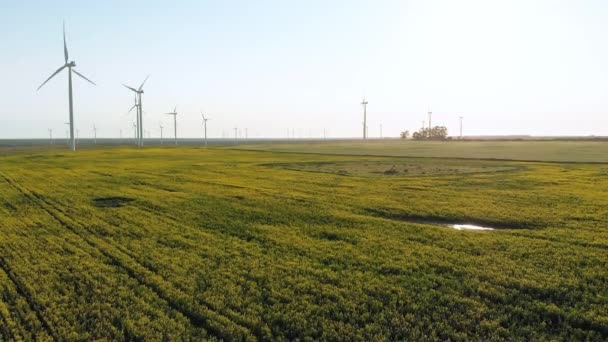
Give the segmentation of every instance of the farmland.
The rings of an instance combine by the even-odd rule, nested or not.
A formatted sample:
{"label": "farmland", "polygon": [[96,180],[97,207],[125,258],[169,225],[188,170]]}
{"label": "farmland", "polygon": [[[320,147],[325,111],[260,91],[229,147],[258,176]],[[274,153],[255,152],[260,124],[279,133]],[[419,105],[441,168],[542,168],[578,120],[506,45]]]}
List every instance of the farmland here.
{"label": "farmland", "polygon": [[[28,149],[0,152],[0,340],[183,340],[478,340],[608,340],[608,195],[608,164],[558,163],[554,161],[607,161],[606,145],[584,145],[532,148],[475,145],[481,157],[521,161],[465,160],[475,151],[453,152],[460,147],[434,148],[423,142],[416,151],[374,146],[351,148],[345,143],[334,143],[318,148],[310,144],[244,146],[245,151],[233,148],[127,148],[85,149],[73,154],[61,149]],[[483,224],[500,229],[481,232],[459,231],[445,227],[445,223]]]}
{"label": "farmland", "polygon": [[425,157],[448,158],[516,160],[527,161],[585,162],[595,163],[599,162],[608,163],[608,143],[604,141],[563,141],[557,140],[535,141],[435,141],[371,140],[363,143],[359,140],[353,141],[306,141],[293,143],[277,143],[257,144],[253,146],[243,145],[239,148],[280,152],[314,153],[360,155],[410,157]]}

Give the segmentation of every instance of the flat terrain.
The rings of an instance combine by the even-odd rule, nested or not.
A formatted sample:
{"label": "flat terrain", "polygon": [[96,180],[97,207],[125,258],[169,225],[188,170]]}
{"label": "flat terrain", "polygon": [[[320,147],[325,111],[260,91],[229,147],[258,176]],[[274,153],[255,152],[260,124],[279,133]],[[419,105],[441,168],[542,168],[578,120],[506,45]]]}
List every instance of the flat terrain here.
{"label": "flat terrain", "polygon": [[[428,340],[608,340],[608,165],[382,157],[264,152],[228,149],[180,148],[109,148],[71,153],[62,149],[6,151],[0,158],[0,340],[202,340]],[[607,160],[604,144],[594,149],[577,144],[567,156],[547,151],[546,160]],[[512,151],[479,152],[500,159],[537,159],[544,154],[527,147],[519,155]],[[458,231],[445,226],[449,223],[467,223],[497,227],[495,231]],[[312,145],[272,145],[277,150],[297,149],[318,153]],[[350,154],[386,154],[372,143]],[[347,142],[330,149],[329,153],[344,154]],[[411,154],[396,147],[387,148],[387,154]],[[437,157],[446,151],[428,153]]]}
{"label": "flat terrain", "polygon": [[518,160],[524,161],[595,162],[608,163],[608,141],[455,141],[437,142],[404,140],[370,140],[366,142],[359,140],[351,141],[327,141],[283,143],[273,143],[249,145],[242,145],[238,148],[282,152],[314,153],[333,154],[411,157],[430,157],[480,159]]}

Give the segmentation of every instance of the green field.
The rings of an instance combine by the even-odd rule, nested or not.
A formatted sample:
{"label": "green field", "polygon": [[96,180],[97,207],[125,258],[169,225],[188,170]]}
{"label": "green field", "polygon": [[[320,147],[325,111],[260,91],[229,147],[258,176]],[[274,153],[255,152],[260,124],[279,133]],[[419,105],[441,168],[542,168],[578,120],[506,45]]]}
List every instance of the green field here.
{"label": "green field", "polygon": [[[606,145],[590,143],[515,146],[510,143],[493,143],[475,152],[480,143],[393,143],[350,147],[350,143],[330,144],[321,149],[312,144],[244,146],[252,148],[314,152],[305,154],[213,148],[111,148],[70,153],[63,150],[22,150],[0,154],[0,340],[361,340],[607,340],[608,334],[608,165],[394,157],[399,155],[469,157],[477,153],[483,158],[585,161],[607,161]],[[500,228],[494,231],[458,231],[445,226],[449,223],[480,224]],[[313,154],[318,153],[387,154],[393,157]]]}
{"label": "green field", "polygon": [[573,162],[608,163],[608,141],[498,141],[451,141],[439,142],[433,141],[371,140],[364,142],[359,140],[351,141],[329,141],[278,143],[272,143],[240,146],[244,149],[249,149],[282,152],[315,153],[334,154],[411,157],[425,157],[508,160]]}

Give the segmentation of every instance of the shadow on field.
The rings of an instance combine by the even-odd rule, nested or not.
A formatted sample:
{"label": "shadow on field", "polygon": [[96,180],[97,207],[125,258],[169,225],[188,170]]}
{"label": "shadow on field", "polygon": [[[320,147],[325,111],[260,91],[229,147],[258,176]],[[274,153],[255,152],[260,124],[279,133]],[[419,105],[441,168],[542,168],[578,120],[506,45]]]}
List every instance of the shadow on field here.
{"label": "shadow on field", "polygon": [[101,197],[93,199],[93,202],[96,207],[103,208],[111,208],[122,207],[123,205],[132,201],[134,201],[134,199],[126,197],[118,196],[114,196],[110,197]]}

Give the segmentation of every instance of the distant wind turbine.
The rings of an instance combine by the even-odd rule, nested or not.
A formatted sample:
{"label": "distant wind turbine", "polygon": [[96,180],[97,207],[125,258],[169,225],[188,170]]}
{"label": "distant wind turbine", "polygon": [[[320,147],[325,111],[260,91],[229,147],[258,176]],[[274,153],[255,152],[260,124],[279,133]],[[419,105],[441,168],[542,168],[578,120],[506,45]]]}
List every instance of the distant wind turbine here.
{"label": "distant wind turbine", "polygon": [[164,114],[168,115],[173,115],[174,117],[174,131],[175,145],[177,145],[177,123],[176,118],[178,114],[175,107],[173,112],[167,113]]}
{"label": "distant wind turbine", "polygon": [[432,112],[429,107],[428,114],[429,120],[428,118],[429,124],[429,138],[433,137],[432,136]]}
{"label": "distant wind turbine", "polygon": [[204,142],[205,148],[207,145],[207,121],[211,119],[210,118],[206,118],[202,110],[201,109],[202,120],[203,118],[204,132]]}
{"label": "distant wind turbine", "polygon": [[73,102],[72,77],[72,73],[73,73],[94,85],[96,84],[75,70],[76,64],[74,61],[68,61],[69,57],[66,40],[65,27],[65,22],[63,25],[64,58],[65,64],[54,72],[53,74],[38,87],[38,90],[43,87],[46,83],[59,73],[66,68],[68,69],[68,86],[69,108],[70,141],[71,139],[70,147],[72,151],[76,151],[76,142],[74,138],[74,125]]}
{"label": "distant wind turbine", "polygon": [[163,144],[163,128],[164,128],[162,124],[162,122],[159,123],[160,129],[160,142],[162,146]]}
{"label": "distant wind turbine", "polygon": [[95,125],[93,126],[94,138],[94,143],[96,146],[97,142],[97,129]]}
{"label": "distant wind turbine", "polygon": [[137,115],[138,135],[139,139],[138,142],[138,146],[143,147],[144,143],[143,117],[142,112],[143,114],[142,101],[143,87],[145,83],[149,77],[149,74],[144,80],[138,89],[133,88],[124,84],[122,85],[129,89],[135,93],[137,97],[135,106],[138,110]]}
{"label": "distant wind turbine", "polygon": [[136,145],[138,144],[138,140],[137,125],[134,121],[132,124],[132,125],[134,132],[134,141]]}
{"label": "distant wind turbine", "polygon": [[463,117],[461,116],[459,117],[460,125],[460,139],[462,139],[463,135],[463,127],[462,129],[463,125]]}
{"label": "distant wind turbine", "polygon": [[53,137],[52,132],[53,134],[53,129],[48,129],[49,133],[50,141],[50,145],[53,145]]}
{"label": "distant wind turbine", "polygon": [[[66,142],[68,146],[72,145],[69,143],[71,142],[70,139],[69,130],[66,130]],[[65,122],[67,123],[63,123],[69,126],[70,124],[69,122]]]}
{"label": "distant wind turbine", "polygon": [[368,103],[368,102],[364,97],[362,103],[364,113],[363,128],[363,139],[366,140],[367,138],[367,130],[366,111]]}

